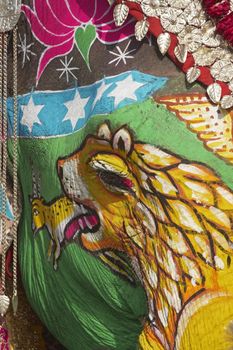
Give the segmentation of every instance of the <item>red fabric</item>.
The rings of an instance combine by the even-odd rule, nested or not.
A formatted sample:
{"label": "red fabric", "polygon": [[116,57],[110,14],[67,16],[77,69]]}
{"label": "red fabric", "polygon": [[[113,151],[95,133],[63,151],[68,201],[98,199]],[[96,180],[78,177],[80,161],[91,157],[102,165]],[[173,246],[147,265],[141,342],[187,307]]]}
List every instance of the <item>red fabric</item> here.
{"label": "red fabric", "polygon": [[219,34],[220,34],[223,36],[225,40],[229,41],[232,46],[233,44],[233,12],[232,12],[223,18],[218,22],[216,27]]}
{"label": "red fabric", "polygon": [[[178,40],[176,35],[172,33],[169,33],[171,37],[171,44],[168,50],[167,54],[171,59],[182,71],[186,73],[188,69],[194,65],[194,59],[192,54],[190,52],[188,55],[185,63],[183,64],[178,61],[174,54],[174,50],[177,44]],[[205,67],[197,67],[200,69],[201,73],[197,80],[204,85],[207,86],[215,82],[215,81],[211,75],[209,68]],[[164,31],[160,23],[160,19],[152,17],[148,17],[149,24],[150,24],[149,28],[149,32],[156,37]],[[144,15],[139,4],[133,3],[129,1],[125,1],[125,4],[130,8],[130,14],[138,20],[142,20],[144,17]],[[220,81],[216,81],[222,88],[222,96],[231,94],[231,92],[228,87],[228,85]],[[212,3],[216,3],[216,0],[206,0]],[[117,0],[116,3],[122,3],[122,0]]]}
{"label": "red fabric", "polygon": [[216,24],[216,28],[218,33],[223,36],[223,38],[227,41],[232,45],[233,45],[233,12],[231,11],[230,4],[230,0],[203,0],[203,4],[206,11],[209,16],[215,20]]}
{"label": "red fabric", "polygon": [[13,247],[11,246],[8,250],[6,256],[6,273],[8,277],[12,278],[13,276],[11,269],[11,267],[13,260]]}
{"label": "red fabric", "polygon": [[218,17],[222,17],[226,15],[227,15],[230,10],[230,4],[228,0],[225,1],[221,3],[213,4],[213,5],[206,8],[206,13],[207,11],[208,15],[215,19],[220,18]]}

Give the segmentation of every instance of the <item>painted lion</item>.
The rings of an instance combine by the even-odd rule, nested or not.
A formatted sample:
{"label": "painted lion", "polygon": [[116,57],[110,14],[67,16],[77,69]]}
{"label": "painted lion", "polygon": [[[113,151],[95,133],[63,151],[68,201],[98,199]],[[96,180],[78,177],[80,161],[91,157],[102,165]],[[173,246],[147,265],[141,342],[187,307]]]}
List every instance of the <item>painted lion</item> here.
{"label": "painted lion", "polygon": [[191,162],[172,153],[152,145],[134,141],[131,131],[126,127],[121,127],[112,134],[108,123],[104,123],[99,128],[96,136],[88,135],[81,147],[72,154],[58,161],[58,171],[63,190],[68,197],[85,208],[85,214],[77,218],[67,227],[66,240],[71,241],[78,236],[81,245],[90,252],[118,250],[126,253],[129,257],[133,268],[146,291],[148,303],[148,316],[144,325],[144,329],[139,338],[140,348],[146,350],[151,349],[160,350],[164,349],[189,350],[230,349],[233,344],[231,332],[233,316],[233,279],[231,259],[233,251],[232,231],[233,213],[233,193],[210,168],[196,162]]}

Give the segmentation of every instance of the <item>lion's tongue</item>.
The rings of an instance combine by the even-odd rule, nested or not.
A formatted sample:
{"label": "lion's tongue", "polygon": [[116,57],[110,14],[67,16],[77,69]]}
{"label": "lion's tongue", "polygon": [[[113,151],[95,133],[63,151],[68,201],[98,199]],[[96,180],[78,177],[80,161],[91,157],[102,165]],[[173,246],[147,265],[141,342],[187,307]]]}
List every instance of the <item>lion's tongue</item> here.
{"label": "lion's tongue", "polygon": [[82,232],[86,232],[88,227],[89,230],[91,230],[97,225],[98,221],[95,215],[88,215],[90,216],[76,218],[71,221],[67,226],[65,232],[65,236],[66,240],[71,240],[74,236],[74,235],[79,233]]}

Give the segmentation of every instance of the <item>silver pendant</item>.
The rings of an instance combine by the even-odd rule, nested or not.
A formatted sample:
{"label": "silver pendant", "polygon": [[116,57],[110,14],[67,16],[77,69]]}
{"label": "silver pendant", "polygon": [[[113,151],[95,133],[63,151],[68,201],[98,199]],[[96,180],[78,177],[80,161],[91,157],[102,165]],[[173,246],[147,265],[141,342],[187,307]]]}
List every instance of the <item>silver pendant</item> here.
{"label": "silver pendant", "polygon": [[124,23],[128,16],[129,12],[129,7],[123,3],[121,4],[117,4],[114,8],[113,15],[115,23],[116,26],[120,26]]}
{"label": "silver pendant", "polygon": [[9,0],[0,0],[0,32],[6,32],[11,30],[14,28],[18,21],[20,16],[21,4],[21,0],[13,0],[15,1]]}
{"label": "silver pendant", "polygon": [[3,317],[6,313],[9,307],[10,301],[9,297],[5,295],[0,295],[0,315]]}
{"label": "silver pendant", "polygon": [[12,304],[13,314],[16,315],[18,308],[18,296],[16,293],[14,296],[13,294],[12,300]]}
{"label": "silver pendant", "polygon": [[187,58],[187,54],[188,52],[186,46],[182,44],[179,45],[178,44],[174,50],[174,53],[178,61],[182,63],[186,63],[185,62]]}
{"label": "silver pendant", "polygon": [[199,69],[195,67],[190,67],[192,68],[189,68],[186,74],[186,78],[187,80],[190,84],[196,81],[199,77],[201,73],[200,69]]}
{"label": "silver pendant", "polygon": [[162,33],[158,36],[157,41],[157,43],[160,51],[162,55],[165,55],[169,48],[171,43],[171,38],[169,33]]}
{"label": "silver pendant", "polygon": [[145,37],[148,32],[149,28],[149,23],[146,18],[142,20],[137,22],[135,26],[135,36],[138,41],[142,41],[144,37]]}
{"label": "silver pendant", "polygon": [[209,85],[207,89],[207,93],[212,102],[217,103],[219,102],[221,98],[222,90],[221,86],[217,83],[212,83],[214,84]]}
{"label": "silver pendant", "polygon": [[231,95],[226,95],[222,98],[221,103],[221,107],[225,109],[227,109],[233,107],[233,96]]}

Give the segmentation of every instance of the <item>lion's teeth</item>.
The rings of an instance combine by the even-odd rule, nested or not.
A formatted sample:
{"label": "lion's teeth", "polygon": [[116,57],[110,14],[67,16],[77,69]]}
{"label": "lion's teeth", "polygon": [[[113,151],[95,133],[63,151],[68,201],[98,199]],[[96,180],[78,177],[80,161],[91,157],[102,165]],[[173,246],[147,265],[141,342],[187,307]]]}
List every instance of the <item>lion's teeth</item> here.
{"label": "lion's teeth", "polygon": [[84,220],[86,224],[89,229],[92,229],[92,226],[90,222],[89,222],[87,217],[84,217]]}
{"label": "lion's teeth", "polygon": [[82,219],[79,219],[78,221],[79,225],[82,230],[84,229],[84,227]]}
{"label": "lion's teeth", "polygon": [[90,242],[97,242],[103,239],[103,233],[100,231],[98,231],[94,233],[86,233],[85,236],[86,240],[88,240]]}

